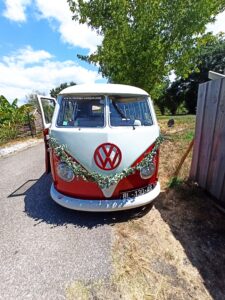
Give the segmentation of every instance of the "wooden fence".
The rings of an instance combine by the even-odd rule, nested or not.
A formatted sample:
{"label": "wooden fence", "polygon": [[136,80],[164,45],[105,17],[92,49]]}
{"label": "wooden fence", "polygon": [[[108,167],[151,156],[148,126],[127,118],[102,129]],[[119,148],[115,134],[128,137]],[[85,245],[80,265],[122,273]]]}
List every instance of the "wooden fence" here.
{"label": "wooden fence", "polygon": [[219,79],[217,80],[213,80],[199,85],[196,122],[195,137],[192,162],[190,174],[190,178],[196,182],[218,200],[222,201],[225,206],[225,79]]}

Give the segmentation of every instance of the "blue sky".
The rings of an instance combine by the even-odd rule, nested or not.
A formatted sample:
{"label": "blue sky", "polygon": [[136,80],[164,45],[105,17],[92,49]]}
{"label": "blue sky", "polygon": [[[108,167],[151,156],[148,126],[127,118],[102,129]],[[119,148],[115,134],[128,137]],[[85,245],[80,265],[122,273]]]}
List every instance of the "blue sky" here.
{"label": "blue sky", "polygon": [[[77,54],[87,54],[93,52],[98,44],[101,44],[102,38],[85,25],[81,25],[71,20],[73,19],[66,0],[0,0],[0,94],[2,94],[10,100],[18,98],[23,102],[26,95],[37,90],[48,95],[48,91],[61,83],[73,81],[79,83],[104,82],[96,67],[81,61],[77,58]],[[218,16],[216,23],[208,26],[208,30],[212,30],[215,34],[220,31],[225,31],[225,12]]]}

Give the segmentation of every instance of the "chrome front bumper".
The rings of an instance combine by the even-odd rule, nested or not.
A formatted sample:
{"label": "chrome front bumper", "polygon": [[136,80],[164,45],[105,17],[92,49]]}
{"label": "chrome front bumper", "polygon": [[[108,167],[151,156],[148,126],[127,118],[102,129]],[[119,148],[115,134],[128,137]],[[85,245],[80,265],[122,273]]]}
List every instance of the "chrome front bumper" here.
{"label": "chrome front bumper", "polygon": [[101,211],[115,211],[131,209],[137,207],[145,205],[151,202],[159,195],[160,191],[160,184],[158,181],[155,188],[151,191],[143,195],[134,198],[120,199],[114,199],[110,200],[108,199],[100,200],[96,200],[80,199],[67,196],[62,194],[56,190],[53,184],[52,184],[50,192],[52,199],[60,205],[67,208],[75,210],[100,212]]}

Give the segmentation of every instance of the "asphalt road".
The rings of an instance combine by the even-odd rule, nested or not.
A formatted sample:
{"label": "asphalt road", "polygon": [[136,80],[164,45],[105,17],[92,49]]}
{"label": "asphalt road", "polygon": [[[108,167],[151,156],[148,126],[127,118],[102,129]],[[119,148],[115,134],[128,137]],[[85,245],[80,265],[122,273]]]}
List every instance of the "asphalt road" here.
{"label": "asphalt road", "polygon": [[49,193],[51,182],[51,176],[44,175],[44,146],[42,142],[41,144],[4,158],[0,158],[0,299],[65,299],[65,288],[77,280],[85,280],[92,281],[109,278],[111,267],[111,254],[112,218],[104,214],[87,213],[71,211],[57,205],[51,200]]}

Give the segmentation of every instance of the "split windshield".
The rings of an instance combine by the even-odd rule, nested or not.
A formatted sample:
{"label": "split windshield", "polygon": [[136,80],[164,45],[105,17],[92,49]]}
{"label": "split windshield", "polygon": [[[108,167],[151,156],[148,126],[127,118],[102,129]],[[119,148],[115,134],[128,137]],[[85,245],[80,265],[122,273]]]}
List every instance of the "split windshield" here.
{"label": "split windshield", "polygon": [[[106,122],[105,111],[106,101],[106,97],[102,96],[84,97],[77,97],[63,97],[60,104],[60,108],[57,123],[58,126],[68,127],[93,128],[100,128],[105,126]],[[139,97],[109,96],[108,98],[109,108],[109,119],[110,125],[114,127],[125,126],[150,126],[153,124],[150,111],[149,105],[146,97]]]}
{"label": "split windshield", "polygon": [[111,96],[109,99],[110,118],[110,122],[111,126],[149,126],[153,124],[149,107],[148,102],[146,97],[130,97]]}
{"label": "split windshield", "polygon": [[104,127],[104,102],[105,102],[103,97],[64,97],[61,102],[59,114],[57,124],[58,126],[77,127]]}

